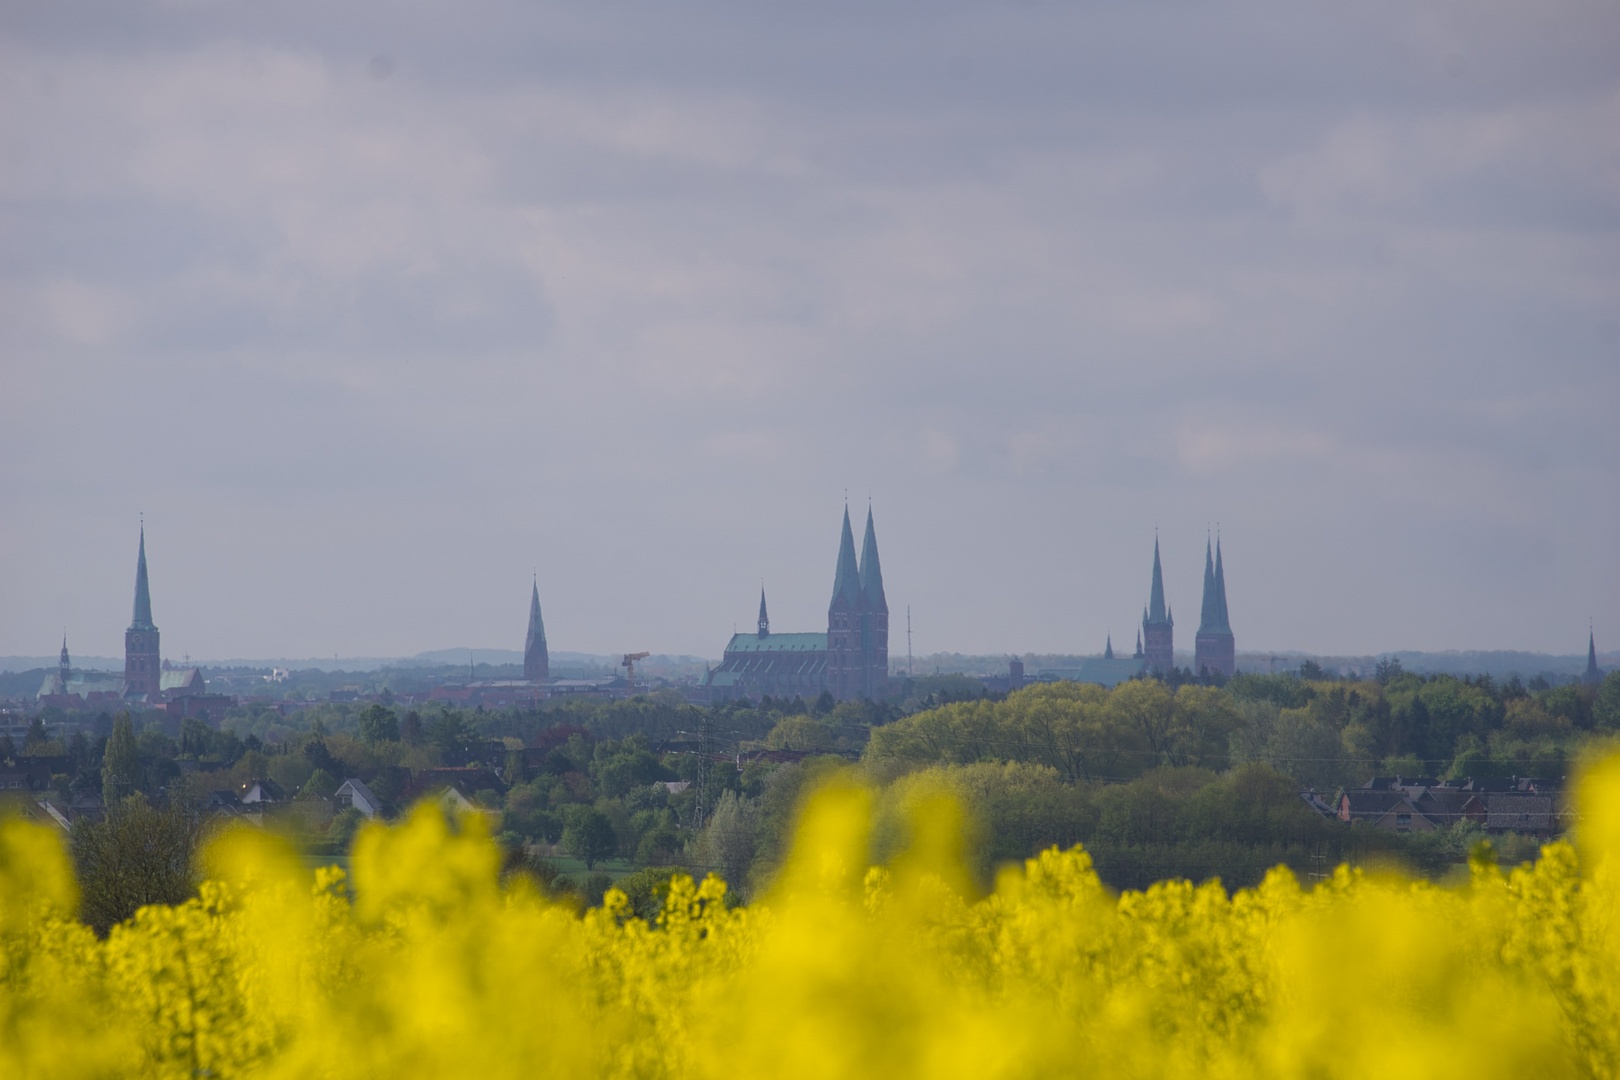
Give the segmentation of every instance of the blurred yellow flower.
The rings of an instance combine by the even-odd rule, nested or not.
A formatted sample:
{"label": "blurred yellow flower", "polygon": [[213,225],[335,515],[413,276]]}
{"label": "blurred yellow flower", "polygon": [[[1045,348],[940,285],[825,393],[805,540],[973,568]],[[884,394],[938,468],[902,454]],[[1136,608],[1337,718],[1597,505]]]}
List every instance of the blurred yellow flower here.
{"label": "blurred yellow flower", "polygon": [[1549,844],[1538,863],[1505,873],[1481,857],[1468,887],[1453,890],[1344,868],[1309,892],[1281,868],[1256,889],[1230,896],[1217,884],[1173,881],[1114,897],[1099,882],[1084,850],[1049,851],[1001,874],[991,895],[977,896],[961,863],[961,811],[939,792],[909,798],[911,847],[886,867],[870,868],[872,797],[858,786],[831,786],[806,806],[796,846],[772,893],[745,910],[726,907],[724,882],[676,877],[656,926],[636,917],[618,889],[584,916],[549,902],[522,880],[499,887],[497,854],[476,815],[453,826],[432,806],[394,827],[369,825],[356,840],[353,882],[333,868],[309,874],[278,841],[244,828],[215,841],[200,897],[178,907],[147,907],[101,942],[73,919],[76,891],[62,845],[43,828],[12,822],[0,827],[0,1077],[715,1077],[1028,1077],[1037,1075],[1370,1078],[1436,1069],[1474,1077],[1613,1076],[1620,1052],[1620,759],[1594,767],[1583,782],[1580,846]]}

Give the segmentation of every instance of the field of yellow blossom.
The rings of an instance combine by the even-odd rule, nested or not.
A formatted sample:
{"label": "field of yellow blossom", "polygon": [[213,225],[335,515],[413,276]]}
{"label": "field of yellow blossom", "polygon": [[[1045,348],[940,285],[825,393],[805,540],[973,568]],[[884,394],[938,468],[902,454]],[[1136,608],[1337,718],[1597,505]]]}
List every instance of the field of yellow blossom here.
{"label": "field of yellow blossom", "polygon": [[678,878],[656,927],[632,916],[620,892],[583,916],[544,900],[524,883],[499,888],[496,849],[469,820],[458,833],[435,811],[361,833],[349,882],[333,869],[310,875],[273,839],[241,830],[214,844],[200,898],[178,908],[148,907],[101,942],[75,920],[74,880],[59,841],[43,828],[12,822],[0,830],[0,1077],[64,1080],[81,1077],[860,1077],[1380,1077],[1437,1071],[1469,1077],[1613,1076],[1620,1046],[1620,758],[1585,776],[1579,844],[1552,843],[1535,864],[1504,872],[1482,857],[1467,888],[1451,889],[1344,869],[1308,892],[1284,869],[1230,899],[1220,886],[1170,882],[1115,897],[1101,887],[1083,850],[1049,851],[1001,875],[992,894],[978,897],[960,863],[957,810],[943,797],[916,800],[910,850],[885,868],[867,867],[870,795],[856,786],[825,789],[806,808],[793,855],[768,897],[746,908],[727,909],[722,882]]}

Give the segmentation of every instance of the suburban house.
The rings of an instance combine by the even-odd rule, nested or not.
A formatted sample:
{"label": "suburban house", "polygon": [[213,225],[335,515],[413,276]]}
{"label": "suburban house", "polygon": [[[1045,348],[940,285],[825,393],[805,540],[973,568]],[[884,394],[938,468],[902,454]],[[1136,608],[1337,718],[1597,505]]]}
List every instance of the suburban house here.
{"label": "suburban house", "polygon": [[369,819],[375,818],[382,810],[381,800],[376,797],[362,780],[356,778],[346,779],[337,790],[334,797],[339,810],[353,808]]}
{"label": "suburban house", "polygon": [[1398,777],[1375,777],[1360,788],[1343,790],[1337,799],[1335,816],[1346,822],[1358,822],[1399,832],[1428,831],[1470,819],[1492,833],[1517,832],[1548,839],[1560,829],[1562,780],[1517,777],[1476,781],[1444,782],[1429,777],[1407,778]]}

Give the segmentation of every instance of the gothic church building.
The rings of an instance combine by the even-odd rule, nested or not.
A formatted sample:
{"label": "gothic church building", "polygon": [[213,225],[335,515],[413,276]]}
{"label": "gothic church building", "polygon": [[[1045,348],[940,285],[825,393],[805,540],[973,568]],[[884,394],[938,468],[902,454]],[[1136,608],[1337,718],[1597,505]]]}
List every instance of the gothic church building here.
{"label": "gothic church building", "polygon": [[[1228,617],[1224,569],[1218,538],[1212,549],[1207,541],[1200,626],[1195,636],[1195,650],[1192,672],[1196,676],[1207,674],[1229,678],[1235,674],[1235,640]],[[1166,602],[1158,542],[1156,538],[1148,607],[1144,610],[1137,655],[1145,672],[1167,675],[1174,670],[1173,612]]]}
{"label": "gothic church building", "polygon": [[751,696],[816,698],[826,689],[839,701],[885,698],[888,691],[888,613],[872,513],[869,509],[859,560],[846,506],[825,633],[771,633],[763,588],[761,594],[756,633],[736,633],[726,648],[722,662],[704,680],[712,700]]}

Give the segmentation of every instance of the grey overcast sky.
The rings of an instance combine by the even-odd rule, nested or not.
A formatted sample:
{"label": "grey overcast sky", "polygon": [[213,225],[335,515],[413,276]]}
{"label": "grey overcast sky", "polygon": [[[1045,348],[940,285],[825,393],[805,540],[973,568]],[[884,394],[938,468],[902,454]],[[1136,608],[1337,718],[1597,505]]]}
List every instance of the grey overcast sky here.
{"label": "grey overcast sky", "polygon": [[1146,597],[1156,527],[1181,644],[1195,631],[1206,530],[1221,526],[1238,647],[1360,653],[1405,648],[1584,650],[1589,618],[1604,648],[1620,638],[1620,7],[1611,0],[971,2],[301,2],[5,0],[0,23],[0,653],[52,653],[64,628],[78,653],[117,655],[129,616],[139,512],[145,512],[156,618],[173,657],[396,655],[459,645],[521,648],[531,573],[538,577],[553,649],[719,654],[733,627],[751,626],[763,579],[777,629],[823,629],[845,492],[856,520],[873,503],[895,626],[911,606],[917,651],[1089,651],[1129,642]]}

